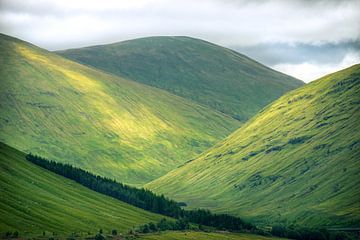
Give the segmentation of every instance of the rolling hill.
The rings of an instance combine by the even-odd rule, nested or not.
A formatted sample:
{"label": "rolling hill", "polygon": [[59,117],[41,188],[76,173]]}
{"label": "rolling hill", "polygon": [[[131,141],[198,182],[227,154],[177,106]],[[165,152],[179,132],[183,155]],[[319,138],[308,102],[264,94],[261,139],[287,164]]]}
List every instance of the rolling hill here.
{"label": "rolling hill", "polygon": [[161,176],[175,167],[198,154],[223,138],[238,127],[240,123],[232,118],[218,112],[162,90],[158,89],[99,71],[74,62],[25,42],[2,34],[0,38],[0,141],[27,153],[31,152],[58,161],[68,163],[107,177],[116,179],[124,183],[140,185]]}
{"label": "rolling hill", "polygon": [[150,189],[158,193],[165,193],[174,200],[186,202],[190,208],[199,207],[208,208],[218,212],[240,215],[260,224],[298,224],[302,226],[316,227],[329,225],[350,226],[360,226],[360,220],[360,147],[360,65],[355,65],[344,70],[331,74],[286,94],[264,109],[234,133],[189,163],[146,185]]}
{"label": "rolling hill", "polygon": [[245,121],[255,114],[262,108],[288,91],[301,86],[303,82],[264,66],[245,56],[229,49],[201,40],[188,37],[148,37],[111,44],[59,51],[57,53],[84,64],[95,67],[114,74],[127,77],[136,81],[169,91],[175,94],[218,110],[241,121]]}
{"label": "rolling hill", "polygon": [[73,232],[85,234],[89,233],[94,234],[102,229],[106,232],[116,229],[119,232],[126,232],[136,226],[161,219],[163,216],[151,213],[109,197],[90,190],[75,182],[53,173],[35,165],[25,159],[25,154],[0,142],[0,168],[1,172],[0,177],[0,232],[3,233],[9,231],[20,231],[20,236],[24,236],[41,235],[44,231],[49,234],[53,232],[59,235],[66,235]]}

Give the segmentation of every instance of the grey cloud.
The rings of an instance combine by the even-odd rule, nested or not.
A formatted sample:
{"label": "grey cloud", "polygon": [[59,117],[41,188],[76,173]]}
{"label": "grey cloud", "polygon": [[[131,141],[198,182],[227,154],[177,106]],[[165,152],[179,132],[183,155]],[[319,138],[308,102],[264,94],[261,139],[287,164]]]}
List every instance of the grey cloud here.
{"label": "grey cloud", "polygon": [[310,62],[316,64],[334,64],[342,60],[349,53],[360,53],[360,40],[355,41],[348,41],[336,43],[324,43],[319,45],[303,44],[305,43],[292,44],[278,43],[262,44],[250,46],[229,46],[229,47],[247,55],[265,64],[270,65],[285,63],[296,64],[306,62]]}
{"label": "grey cloud", "polygon": [[[135,36],[156,35],[190,35],[203,38],[224,45],[251,45],[272,42],[312,42],[353,40],[359,38],[360,20],[360,12],[354,10],[359,6],[360,1],[303,1],[299,0],[289,1],[281,0],[269,1],[255,0],[251,1],[239,0],[226,1],[222,0],[201,0],[197,1],[187,0],[180,1],[154,0],[122,1],[109,0],[97,1],[89,0],[83,1],[56,0],[52,1],[40,0],[1,0],[0,19],[1,30],[52,49],[66,46],[73,47],[89,44],[100,39],[99,35],[106,36],[100,38],[108,42],[113,41],[113,35],[121,40]],[[92,23],[94,27],[90,30],[87,23]],[[59,42],[63,43],[59,47]]]}
{"label": "grey cloud", "polygon": [[134,1],[104,0],[0,0],[0,32],[14,36],[51,50],[79,47],[98,44],[103,44],[140,37],[159,35],[186,35],[204,39],[225,46],[233,48],[269,65],[285,63],[292,64],[304,62],[311,62],[318,64],[340,61],[346,54],[357,51],[359,47],[360,31],[360,0],[337,1],[333,0],[275,0],[271,1],[259,0],[184,0],[180,1],[170,0],[138,0]]}
{"label": "grey cloud", "polygon": [[337,6],[345,4],[358,4],[360,0],[290,0],[292,1],[286,0],[254,0],[250,1],[246,0],[212,0],[214,1],[221,2],[227,4],[239,5],[254,4],[274,3],[289,4],[301,6],[310,6],[310,7],[322,5],[320,6]]}

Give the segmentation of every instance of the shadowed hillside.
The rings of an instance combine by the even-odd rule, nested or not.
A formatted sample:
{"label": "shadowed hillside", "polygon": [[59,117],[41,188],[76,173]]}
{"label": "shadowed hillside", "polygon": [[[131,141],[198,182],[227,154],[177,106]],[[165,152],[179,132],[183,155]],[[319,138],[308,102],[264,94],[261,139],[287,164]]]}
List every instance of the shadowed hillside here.
{"label": "shadowed hillside", "polygon": [[254,115],[263,107],[279,97],[286,92],[302,85],[301,81],[266,67],[243,55],[229,49],[201,40],[188,37],[149,37],[116,43],[112,44],[60,51],[57,53],[74,60],[92,66],[117,75],[128,77],[136,81],[167,90],[177,95],[187,98],[225,113],[243,122]]}

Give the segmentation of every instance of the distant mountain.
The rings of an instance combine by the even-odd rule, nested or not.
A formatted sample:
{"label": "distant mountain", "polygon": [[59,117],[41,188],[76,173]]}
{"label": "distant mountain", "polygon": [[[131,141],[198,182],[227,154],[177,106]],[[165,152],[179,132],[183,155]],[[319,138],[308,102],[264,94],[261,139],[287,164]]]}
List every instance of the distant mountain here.
{"label": "distant mountain", "polygon": [[262,224],[299,224],[303,226],[323,226],[327,225],[360,226],[360,75],[360,64],[329,75],[288,93],[267,107],[230,136],[202,154],[194,160],[147,185],[147,187],[158,193],[165,193],[173,199],[186,202],[190,208],[199,207],[209,208],[218,212],[224,212],[243,216]]}
{"label": "distant mountain", "polygon": [[99,71],[71,61],[33,45],[5,35],[0,35],[0,141],[20,150],[74,165],[104,176],[117,179],[121,182],[140,185],[161,176],[214,144],[236,129],[241,124],[232,118],[211,109],[161,90]]}
{"label": "distant mountain", "polygon": [[1,201],[0,210],[1,214],[0,225],[0,232],[3,234],[8,231],[12,232],[16,230],[20,232],[21,237],[39,236],[45,233],[52,236],[53,232],[61,236],[67,236],[73,232],[79,233],[79,232],[95,234],[102,228],[105,234],[114,229],[122,233],[127,232],[134,227],[153,221],[154,223],[164,217],[160,215],[154,214],[90,190],[70,180],[55,174],[33,164],[25,159],[25,154],[10,147],[0,142],[0,197]]}
{"label": "distant mountain", "polygon": [[169,91],[175,94],[195,101],[203,105],[209,106],[233,117],[241,121],[245,121],[258,112],[262,108],[288,91],[303,85],[302,81],[273,70],[243,55],[229,49],[201,40],[188,37],[149,37],[111,44],[59,51],[58,53],[68,58],[93,67],[149,85]]}

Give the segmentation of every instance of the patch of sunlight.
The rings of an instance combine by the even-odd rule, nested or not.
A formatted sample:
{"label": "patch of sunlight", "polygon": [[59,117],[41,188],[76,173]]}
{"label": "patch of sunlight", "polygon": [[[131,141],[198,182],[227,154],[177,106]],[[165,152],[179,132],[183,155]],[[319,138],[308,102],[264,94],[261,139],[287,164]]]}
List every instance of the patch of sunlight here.
{"label": "patch of sunlight", "polygon": [[142,149],[142,147],[137,144],[139,138],[150,140],[154,138],[158,133],[165,132],[176,132],[169,125],[158,117],[146,106],[138,103],[135,107],[132,103],[131,108],[127,107],[129,103],[119,99],[115,99],[107,93],[106,88],[100,80],[87,76],[81,72],[70,70],[66,66],[62,66],[52,58],[41,55],[32,50],[32,49],[17,45],[17,50],[21,55],[30,60],[44,65],[52,71],[60,72],[64,75],[66,80],[70,84],[80,92],[84,93],[87,99],[88,109],[96,109],[96,118],[100,121],[102,127],[121,136],[122,142],[125,142],[135,148]]}
{"label": "patch of sunlight", "polygon": [[88,77],[83,74],[65,69],[59,70],[70,79],[74,87],[81,91],[91,92],[91,96],[87,102],[91,104],[101,115],[101,119],[98,119],[103,123],[102,125],[107,129],[120,135],[122,139],[133,143],[138,142],[136,139],[141,138],[149,140],[155,137],[156,134],[161,131],[170,131],[171,129],[167,124],[156,116],[145,106],[141,104],[134,106],[130,109],[124,106],[127,102],[116,99],[106,93],[106,89],[96,80]]}
{"label": "patch of sunlight", "polygon": [[25,47],[21,45],[17,44],[16,43],[15,49],[16,47],[16,51],[26,58],[30,60],[39,62],[44,64],[48,64],[49,63],[49,59],[46,57],[38,54],[34,51],[32,51],[29,47]]}
{"label": "patch of sunlight", "polygon": [[102,90],[102,86],[96,81],[92,79],[91,79],[83,74],[63,68],[57,67],[56,70],[59,71],[67,77],[67,79],[71,80],[70,83],[71,85],[81,92],[85,93],[89,93],[93,92],[95,93],[99,92],[102,96],[103,97],[107,97]]}

